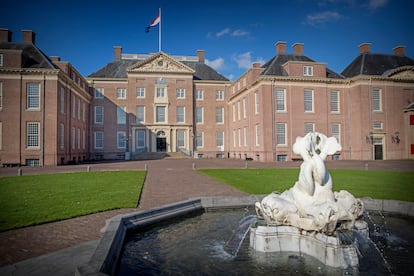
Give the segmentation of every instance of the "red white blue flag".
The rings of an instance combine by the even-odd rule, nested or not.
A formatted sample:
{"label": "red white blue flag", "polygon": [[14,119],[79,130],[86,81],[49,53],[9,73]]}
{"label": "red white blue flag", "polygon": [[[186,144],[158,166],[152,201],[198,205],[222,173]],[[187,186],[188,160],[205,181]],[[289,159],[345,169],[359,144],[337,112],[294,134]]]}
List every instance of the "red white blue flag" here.
{"label": "red white blue flag", "polygon": [[151,29],[153,27],[160,23],[161,19],[161,16],[159,12],[157,16],[157,17],[151,21],[151,22],[147,28],[146,27],[146,32],[149,32]]}

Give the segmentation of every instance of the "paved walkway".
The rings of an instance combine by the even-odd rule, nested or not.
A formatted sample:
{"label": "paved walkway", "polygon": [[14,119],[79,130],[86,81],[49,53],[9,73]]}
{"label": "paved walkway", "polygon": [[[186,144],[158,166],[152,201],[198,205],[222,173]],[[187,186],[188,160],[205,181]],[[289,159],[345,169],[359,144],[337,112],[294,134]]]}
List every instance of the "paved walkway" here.
{"label": "paved walkway", "polygon": [[[97,243],[103,234],[101,230],[105,225],[105,221],[116,215],[133,211],[142,210],[199,196],[242,195],[242,192],[195,172],[193,168],[234,168],[257,167],[300,167],[300,162],[269,163],[253,162],[247,162],[240,160],[229,160],[207,159],[202,160],[186,159],[164,159],[162,160],[118,162],[41,168],[23,168],[23,175],[47,173],[83,171],[88,169],[93,170],[148,169],[147,175],[139,203],[139,208],[113,210],[52,223],[12,230],[0,233],[0,275],[42,275],[53,272],[60,275],[73,275],[74,268],[87,262],[92,254]],[[414,161],[336,161],[327,163],[327,168],[338,168],[405,171],[414,171]],[[17,168],[0,168],[0,176],[17,175]]]}

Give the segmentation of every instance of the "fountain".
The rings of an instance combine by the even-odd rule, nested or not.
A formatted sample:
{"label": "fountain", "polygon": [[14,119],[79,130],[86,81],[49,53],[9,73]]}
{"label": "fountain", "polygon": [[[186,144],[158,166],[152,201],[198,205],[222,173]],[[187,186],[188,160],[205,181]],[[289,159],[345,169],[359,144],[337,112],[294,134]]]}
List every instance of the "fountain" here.
{"label": "fountain", "polygon": [[[76,275],[99,275],[103,273],[112,275],[161,274],[192,274],[196,272],[208,275],[226,274],[245,275],[272,274],[277,270],[281,274],[304,274],[321,275],[366,273],[370,275],[378,274],[413,273],[411,265],[414,235],[413,221],[402,220],[393,225],[381,214],[392,213],[410,217],[414,216],[414,203],[388,200],[357,199],[346,191],[332,192],[332,178],[324,164],[325,158],[341,149],[335,138],[312,132],[303,137],[298,137],[292,150],[303,157],[298,180],[292,188],[281,193],[274,192],[269,195],[253,195],[242,197],[210,197],[193,199],[148,210],[114,217],[110,222],[104,235],[89,263],[77,269]],[[399,257],[389,264],[387,255]],[[374,210],[381,216],[371,214],[366,210]],[[395,236],[397,231],[404,231]],[[245,238],[250,232],[249,239]]]}
{"label": "fountain", "polygon": [[337,232],[339,230],[356,230],[367,237],[367,224],[361,219],[364,209],[363,202],[346,191],[332,192],[332,179],[324,163],[327,156],[335,153],[342,148],[334,137],[326,137],[323,133],[311,132],[302,137],[298,137],[293,147],[293,152],[302,156],[303,160],[300,169],[299,178],[292,188],[280,194],[275,192],[265,197],[262,201],[255,204],[257,215],[265,221],[266,224],[251,228],[250,244],[255,250],[263,252],[299,252],[313,256],[328,266],[345,268],[358,266],[358,254],[353,244],[343,244]]}

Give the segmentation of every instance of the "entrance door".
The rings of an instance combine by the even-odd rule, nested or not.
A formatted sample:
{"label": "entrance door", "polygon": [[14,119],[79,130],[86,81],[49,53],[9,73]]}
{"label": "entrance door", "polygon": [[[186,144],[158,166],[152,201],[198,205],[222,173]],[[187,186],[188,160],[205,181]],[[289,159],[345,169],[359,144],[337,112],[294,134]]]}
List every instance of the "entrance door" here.
{"label": "entrance door", "polygon": [[374,147],[374,160],[383,160],[383,145],[381,144],[375,144]]}
{"label": "entrance door", "polygon": [[157,140],[157,152],[166,152],[166,138],[162,138],[158,137]]}

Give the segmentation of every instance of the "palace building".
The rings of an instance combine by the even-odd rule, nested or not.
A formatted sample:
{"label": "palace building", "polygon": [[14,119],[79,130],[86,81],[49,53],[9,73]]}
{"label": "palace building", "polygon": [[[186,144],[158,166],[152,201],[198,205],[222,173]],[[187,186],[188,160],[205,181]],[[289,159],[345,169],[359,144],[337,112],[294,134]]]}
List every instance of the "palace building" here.
{"label": "palace building", "polygon": [[61,61],[59,57],[48,57],[35,45],[35,32],[22,30],[23,42],[13,42],[11,30],[0,28],[0,164],[4,166],[17,165],[41,166],[77,163],[89,160],[118,159],[137,159],[149,153],[174,153],[196,158],[231,158],[264,161],[283,161],[300,159],[291,150],[296,138],[313,130],[338,138],[343,149],[332,157],[336,159],[355,160],[414,159],[414,60],[405,55],[405,46],[396,46],[391,54],[373,54],[368,43],[361,44],[355,59],[340,73],[330,70],[325,63],[313,60],[304,54],[304,44],[295,43],[291,53],[287,52],[286,42],[276,42],[275,55],[263,65],[256,63],[235,81],[231,82],[205,63],[205,52],[199,49],[195,56],[176,56],[161,52],[150,54],[124,54],[121,46],[114,46],[114,59],[85,78],[68,62]]}

